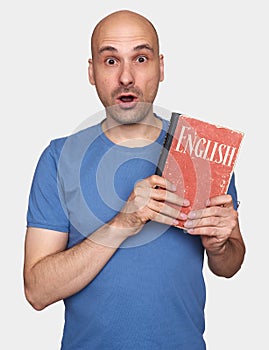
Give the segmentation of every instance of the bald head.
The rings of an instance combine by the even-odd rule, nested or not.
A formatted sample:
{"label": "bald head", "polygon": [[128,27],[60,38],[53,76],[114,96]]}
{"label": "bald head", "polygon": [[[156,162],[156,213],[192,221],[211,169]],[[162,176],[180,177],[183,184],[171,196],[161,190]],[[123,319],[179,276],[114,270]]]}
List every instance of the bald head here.
{"label": "bald head", "polygon": [[[102,103],[106,107],[117,104],[125,108],[130,102],[140,102],[153,103],[158,90],[159,83],[163,81],[164,73],[163,55],[159,55],[159,49],[158,36],[154,27],[149,20],[141,15],[131,11],[123,10],[108,15],[99,22],[94,29],[91,40],[92,57],[89,60],[88,74],[90,83],[95,86],[99,97]],[[137,113],[135,107],[133,112]]]}
{"label": "bald head", "polygon": [[109,38],[115,38],[119,36],[126,37],[127,41],[129,36],[131,39],[134,34],[143,37],[147,33],[151,40],[154,44],[157,54],[159,54],[159,44],[158,35],[152,23],[148,19],[141,15],[137,13],[127,10],[121,10],[112,13],[102,19],[96,26],[93,31],[91,39],[91,48],[93,59],[99,44],[100,46],[100,40],[109,40]]}

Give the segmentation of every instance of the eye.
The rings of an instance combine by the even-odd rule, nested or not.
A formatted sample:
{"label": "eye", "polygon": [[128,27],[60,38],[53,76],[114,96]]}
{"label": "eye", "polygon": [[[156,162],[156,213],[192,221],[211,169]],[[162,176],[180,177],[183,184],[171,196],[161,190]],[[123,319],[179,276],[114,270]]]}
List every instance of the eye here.
{"label": "eye", "polygon": [[113,58],[108,58],[108,60],[107,58],[105,62],[107,63],[105,64],[112,65],[116,64],[116,60]]}
{"label": "eye", "polygon": [[139,63],[143,63],[147,61],[147,57],[143,56],[139,56],[138,58],[137,56],[137,62]]}

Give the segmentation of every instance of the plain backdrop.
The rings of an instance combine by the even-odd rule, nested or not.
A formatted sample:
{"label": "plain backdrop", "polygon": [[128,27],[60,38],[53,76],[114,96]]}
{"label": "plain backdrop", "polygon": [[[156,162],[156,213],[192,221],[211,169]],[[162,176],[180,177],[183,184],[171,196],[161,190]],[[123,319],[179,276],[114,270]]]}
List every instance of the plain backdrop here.
{"label": "plain backdrop", "polygon": [[22,269],[27,202],[32,177],[38,158],[51,139],[70,134],[84,120],[102,109],[94,88],[89,85],[87,75],[87,62],[89,55],[89,38],[94,25],[105,15],[118,9],[129,9],[139,12],[152,20],[160,35],[161,51],[165,57],[165,80],[161,83],[156,105],[243,131],[245,136],[235,170],[237,187],[240,203],[239,214],[242,231],[247,247],[246,259],[240,272],[230,280],[219,278],[209,272],[205,262],[205,277],[207,286],[206,321],[205,339],[209,350],[248,350],[269,348],[268,333],[268,254],[268,176],[266,171],[268,159],[268,134],[267,130],[268,108],[268,38],[269,26],[266,1],[212,1],[142,1],[130,2],[115,0],[111,2],[71,1],[17,1],[1,2],[0,17],[1,59],[0,70],[1,100],[1,220],[2,224],[0,261],[1,273],[1,328],[0,349],[59,350],[63,324],[63,303],[59,302],[40,312],[35,311],[25,300],[23,290]]}

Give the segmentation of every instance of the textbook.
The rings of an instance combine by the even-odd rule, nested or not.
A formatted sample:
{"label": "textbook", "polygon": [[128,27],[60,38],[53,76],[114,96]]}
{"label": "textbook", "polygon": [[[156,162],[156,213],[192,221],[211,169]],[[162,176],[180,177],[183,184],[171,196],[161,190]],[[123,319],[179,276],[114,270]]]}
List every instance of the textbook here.
{"label": "textbook", "polygon": [[[162,176],[171,182],[175,184],[177,188],[176,192],[181,197],[190,200],[190,207],[182,207],[180,211],[187,214],[192,210],[205,208],[205,204],[207,199],[214,196],[224,194],[227,192],[230,181],[244,134],[243,132],[217,125],[185,115],[173,112],[170,121],[155,174]],[[184,222],[181,220],[177,226],[183,228]]]}

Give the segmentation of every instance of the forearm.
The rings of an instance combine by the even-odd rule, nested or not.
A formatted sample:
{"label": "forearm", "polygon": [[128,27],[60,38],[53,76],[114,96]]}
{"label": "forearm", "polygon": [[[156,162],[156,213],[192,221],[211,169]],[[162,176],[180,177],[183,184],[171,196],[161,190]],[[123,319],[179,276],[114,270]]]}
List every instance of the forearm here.
{"label": "forearm", "polygon": [[243,241],[239,239],[230,238],[225,244],[220,251],[216,252],[211,252],[207,251],[208,260],[208,264],[211,271],[216,275],[228,278],[232,277],[236,272],[240,269],[244,259],[245,251],[245,247]]}
{"label": "forearm", "polygon": [[57,301],[70,296],[79,291],[92,281],[114,254],[122,242],[126,239],[126,235],[117,228],[111,225],[104,225],[80,243],[69,249],[49,255],[41,259],[25,271],[25,289],[26,297],[35,309],[40,310]]}
{"label": "forearm", "polygon": [[[176,224],[179,211],[168,204],[171,203],[186,207],[190,204],[175,194],[175,186],[156,174],[146,179],[139,181],[122,209],[111,221],[100,228],[79,244],[69,249],[65,250],[66,241],[63,243],[55,243],[55,239],[51,239],[54,243],[48,243],[44,244],[44,235],[42,234],[37,238],[31,237],[32,244],[26,243],[28,254],[26,254],[26,265],[24,274],[25,286],[25,293],[28,300],[36,309],[40,310],[57,301],[70,296],[78,292],[93,280],[113,255],[125,239],[138,233],[149,219],[160,223],[170,225]],[[35,249],[42,249],[37,253]]]}

